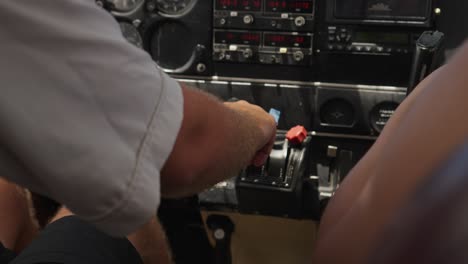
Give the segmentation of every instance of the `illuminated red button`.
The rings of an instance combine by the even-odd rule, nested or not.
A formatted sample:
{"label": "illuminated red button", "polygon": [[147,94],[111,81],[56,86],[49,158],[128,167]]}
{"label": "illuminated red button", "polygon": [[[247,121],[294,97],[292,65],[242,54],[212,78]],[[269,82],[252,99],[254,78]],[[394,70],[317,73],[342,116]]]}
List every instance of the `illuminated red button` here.
{"label": "illuminated red button", "polygon": [[286,137],[291,144],[296,145],[302,144],[302,143],[305,139],[307,137],[307,133],[306,129],[302,126],[297,126],[292,128],[287,132]]}

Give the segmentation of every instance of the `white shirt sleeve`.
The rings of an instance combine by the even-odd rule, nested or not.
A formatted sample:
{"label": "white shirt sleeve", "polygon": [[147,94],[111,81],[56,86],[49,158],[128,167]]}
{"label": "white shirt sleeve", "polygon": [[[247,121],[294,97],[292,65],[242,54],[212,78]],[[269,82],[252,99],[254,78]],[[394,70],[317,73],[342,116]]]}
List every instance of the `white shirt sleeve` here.
{"label": "white shirt sleeve", "polygon": [[183,117],[183,99],[181,89],[177,82],[158,70],[148,54],[126,42],[113,18],[106,12],[95,5],[94,0],[9,0],[0,2],[0,80],[2,93],[0,97],[0,175],[42,194],[46,195],[64,204],[80,217],[112,235],[126,235],[144,223],[156,212],[160,198],[160,172],[174,145]]}

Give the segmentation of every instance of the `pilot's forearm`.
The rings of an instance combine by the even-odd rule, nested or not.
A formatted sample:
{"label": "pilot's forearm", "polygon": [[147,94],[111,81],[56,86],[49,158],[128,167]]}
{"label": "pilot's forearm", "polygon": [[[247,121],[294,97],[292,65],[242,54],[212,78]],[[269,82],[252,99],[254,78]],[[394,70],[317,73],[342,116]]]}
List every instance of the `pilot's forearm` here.
{"label": "pilot's forearm", "polygon": [[[329,263],[343,263],[346,255],[346,263],[361,263],[376,243],[380,234],[390,222],[395,214],[412,196],[417,188],[459,146],[465,142],[468,134],[468,123],[459,121],[466,119],[466,105],[468,76],[466,72],[468,65],[468,45],[465,45],[444,68],[423,85],[423,89],[408,111],[404,114],[392,133],[388,135],[388,141],[382,146],[381,151],[373,162],[374,169],[369,172],[367,181],[352,203],[348,203],[350,209],[326,232],[318,243],[316,260],[320,261],[328,258]],[[332,247],[343,249],[343,253],[329,258]],[[358,236],[359,243],[355,244]],[[350,186],[346,187],[351,190]]]}
{"label": "pilot's forearm", "polygon": [[354,205],[359,202],[358,200],[364,192],[372,177],[379,177],[375,172],[381,164],[381,157],[395,133],[398,129],[402,121],[418,99],[435,77],[442,73],[445,69],[441,68],[422,81],[410,95],[409,97],[404,100],[387,124],[378,139],[372,147],[353,169],[341,184],[340,187],[328,205],[321,220],[315,253],[315,260],[322,261],[329,256],[331,248],[330,243],[335,240],[338,234],[334,231],[342,226],[346,226],[347,215],[355,210]]}
{"label": "pilot's forearm", "polygon": [[372,176],[376,170],[377,162],[382,152],[387,146],[389,140],[398,128],[403,118],[412,107],[421,94],[432,80],[443,71],[442,67],[421,82],[411,94],[402,103],[386,125],[380,136],[372,147],[346,177],[340,185],[340,187],[329,203],[321,220],[319,232],[319,239],[332,229],[351,209],[353,204],[362,191],[368,181]]}
{"label": "pilot's forearm", "polygon": [[30,201],[28,201],[27,192],[16,185],[8,182],[0,178],[0,241],[6,248],[18,252],[26,247],[38,232],[38,226],[33,217],[32,214]]}
{"label": "pilot's forearm", "polygon": [[[211,96],[199,91],[184,88],[184,120],[173,150],[163,169],[161,176],[161,189],[164,196],[175,197],[188,195],[202,190],[207,187],[236,174],[244,167],[248,165],[255,155],[263,146],[267,145],[275,135],[275,123],[272,117],[265,113],[263,109],[241,102],[230,104],[223,103]],[[264,151],[266,159],[269,150]]]}

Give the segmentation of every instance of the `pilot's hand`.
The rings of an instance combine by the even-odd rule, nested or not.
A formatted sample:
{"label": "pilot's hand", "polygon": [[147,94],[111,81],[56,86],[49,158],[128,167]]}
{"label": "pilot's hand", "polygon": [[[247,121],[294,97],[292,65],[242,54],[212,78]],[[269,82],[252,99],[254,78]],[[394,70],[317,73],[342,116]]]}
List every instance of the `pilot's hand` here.
{"label": "pilot's hand", "polygon": [[261,166],[265,163],[268,158],[273,146],[275,140],[276,134],[276,123],[273,117],[260,107],[241,100],[236,102],[226,102],[225,104],[230,108],[241,113],[246,118],[245,122],[251,122],[252,126],[255,131],[252,131],[252,136],[255,137],[256,152],[251,161],[251,164],[255,166]]}

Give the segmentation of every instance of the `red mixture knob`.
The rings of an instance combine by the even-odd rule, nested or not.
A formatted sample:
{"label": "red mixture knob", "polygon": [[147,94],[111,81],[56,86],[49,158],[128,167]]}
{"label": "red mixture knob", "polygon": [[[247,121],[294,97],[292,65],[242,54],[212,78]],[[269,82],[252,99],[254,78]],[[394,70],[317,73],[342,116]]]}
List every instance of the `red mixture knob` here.
{"label": "red mixture knob", "polygon": [[306,129],[302,126],[297,126],[292,128],[287,132],[286,137],[291,144],[296,145],[302,144],[302,143],[305,139],[307,137],[307,133]]}

